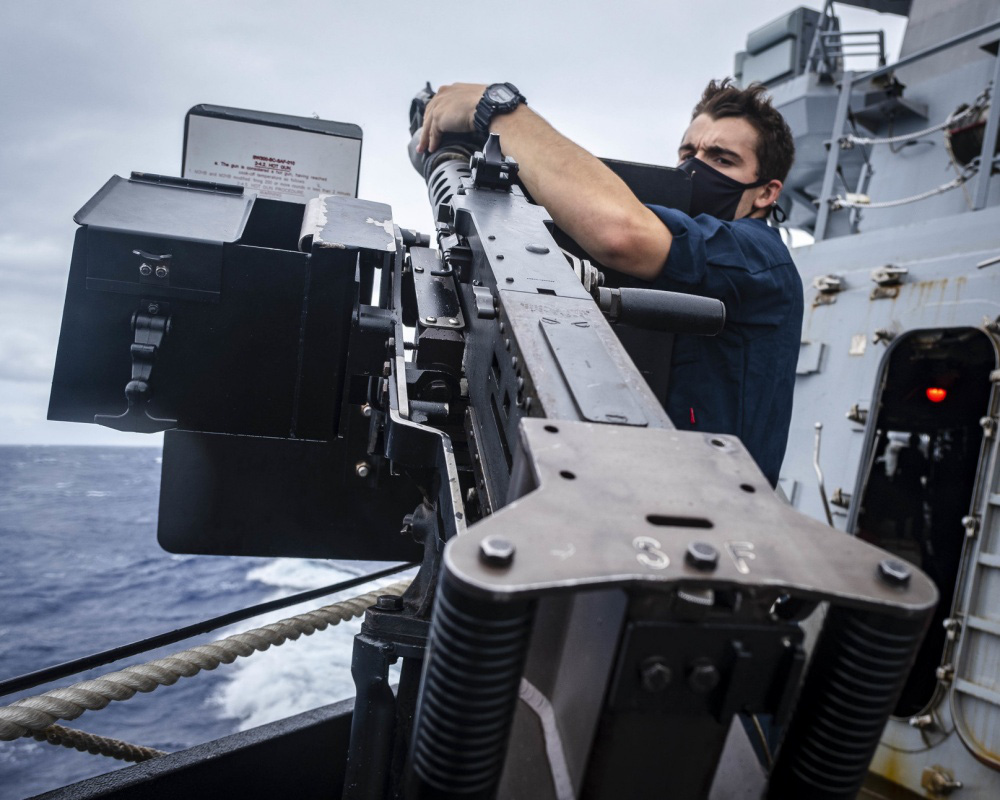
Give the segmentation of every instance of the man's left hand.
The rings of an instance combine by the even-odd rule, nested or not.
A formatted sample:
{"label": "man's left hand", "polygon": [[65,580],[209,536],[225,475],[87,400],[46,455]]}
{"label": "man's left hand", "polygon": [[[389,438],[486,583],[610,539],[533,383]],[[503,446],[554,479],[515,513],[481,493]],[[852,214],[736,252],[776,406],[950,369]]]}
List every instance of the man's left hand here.
{"label": "man's left hand", "polygon": [[467,133],[473,131],[475,110],[487,87],[485,84],[473,84],[457,83],[441,87],[426,107],[421,135],[417,148],[418,153],[435,151],[439,145],[443,134],[448,133]]}

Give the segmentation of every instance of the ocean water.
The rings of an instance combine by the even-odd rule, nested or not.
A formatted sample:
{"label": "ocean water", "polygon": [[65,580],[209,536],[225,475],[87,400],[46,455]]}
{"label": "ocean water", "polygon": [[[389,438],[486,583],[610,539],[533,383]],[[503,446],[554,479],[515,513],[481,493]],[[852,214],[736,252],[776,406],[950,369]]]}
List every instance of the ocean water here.
{"label": "ocean water", "polygon": [[[7,678],[176,628],[255,603],[336,582],[374,569],[372,564],[298,560],[172,555],[161,550],[156,541],[160,456],[159,449],[76,447],[0,447],[0,678]],[[361,624],[355,620],[175,683],[61,724],[171,752],[353,695],[350,665],[352,640]],[[26,739],[0,743],[0,800],[26,797],[126,766],[123,762]],[[332,596],[251,620],[165,648],[0,699],[0,705],[210,641],[340,599]],[[362,587],[343,594],[344,598],[369,590]]]}

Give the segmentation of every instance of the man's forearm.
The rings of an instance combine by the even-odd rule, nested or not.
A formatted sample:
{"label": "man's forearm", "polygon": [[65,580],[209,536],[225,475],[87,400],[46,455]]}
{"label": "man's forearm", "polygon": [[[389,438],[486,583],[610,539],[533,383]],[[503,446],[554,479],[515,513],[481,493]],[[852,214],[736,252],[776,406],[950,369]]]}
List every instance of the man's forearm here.
{"label": "man's forearm", "polygon": [[519,163],[519,176],[536,201],[545,207],[557,224],[597,260],[606,266],[648,280],[658,275],[668,254],[672,236],[661,221],[639,201],[623,181],[594,156],[561,134],[528,107],[522,106],[511,113],[495,116],[489,129],[499,135],[504,154],[512,157]]}

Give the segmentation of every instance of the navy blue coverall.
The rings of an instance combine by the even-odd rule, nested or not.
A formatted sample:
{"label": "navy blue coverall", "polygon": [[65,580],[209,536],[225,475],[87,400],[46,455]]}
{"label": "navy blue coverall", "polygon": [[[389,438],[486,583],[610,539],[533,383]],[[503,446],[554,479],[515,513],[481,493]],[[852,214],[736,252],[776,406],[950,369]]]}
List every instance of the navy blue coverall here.
{"label": "navy blue coverall", "polygon": [[704,214],[692,218],[679,211],[658,206],[648,206],[669,228],[674,238],[663,271],[650,285],[655,288],[722,299],[727,311],[725,329],[716,337],[679,335],[675,337],[666,409],[676,428],[734,435],[740,438],[772,485],[776,485],[786,446],[792,408],[792,396],[800,344],[803,309],[802,281],[777,230],[761,219],[743,218],[729,223]]}

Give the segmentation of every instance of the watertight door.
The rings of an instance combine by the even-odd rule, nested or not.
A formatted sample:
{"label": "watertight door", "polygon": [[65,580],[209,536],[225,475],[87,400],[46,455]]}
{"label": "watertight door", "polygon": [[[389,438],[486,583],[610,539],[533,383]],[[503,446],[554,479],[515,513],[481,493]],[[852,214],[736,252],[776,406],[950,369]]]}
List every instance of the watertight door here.
{"label": "watertight door", "polygon": [[[994,340],[980,329],[967,327],[912,331],[896,340],[886,352],[871,407],[862,462],[865,466],[856,491],[849,526],[851,533],[925,569],[939,590],[940,601],[893,715],[905,719],[928,712],[948,697],[955,663],[956,629],[954,621],[969,583],[989,581],[972,550],[980,543],[968,537],[964,522],[977,506],[986,477],[984,454],[990,453],[994,438],[980,420],[990,416],[995,385],[989,378],[998,365]],[[996,692],[1000,687],[991,682],[998,669],[981,666],[974,671],[989,677],[967,678]],[[990,620],[989,608],[976,612],[977,619]]]}

